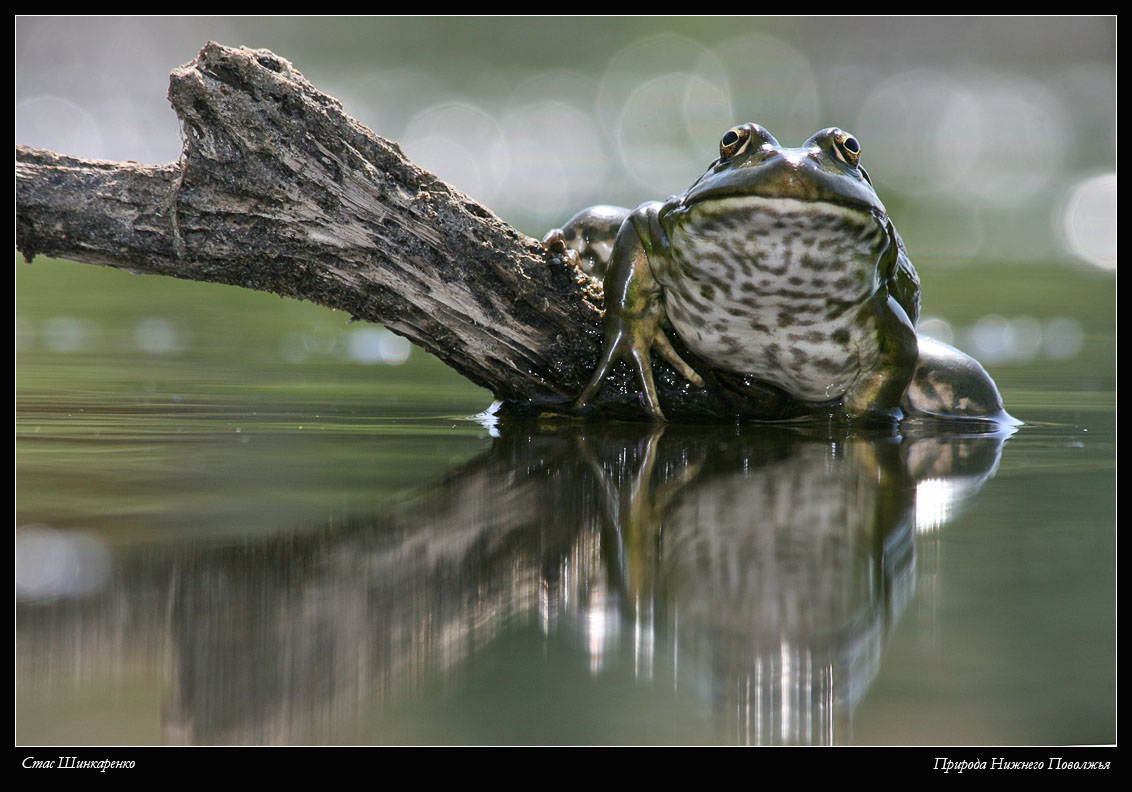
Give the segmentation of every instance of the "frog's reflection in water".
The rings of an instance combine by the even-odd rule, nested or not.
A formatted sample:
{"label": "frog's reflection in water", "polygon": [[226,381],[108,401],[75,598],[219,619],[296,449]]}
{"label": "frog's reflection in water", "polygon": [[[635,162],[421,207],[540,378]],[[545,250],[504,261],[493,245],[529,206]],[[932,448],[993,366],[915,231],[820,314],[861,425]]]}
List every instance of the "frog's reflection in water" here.
{"label": "frog's reflection in water", "polygon": [[[575,635],[598,675],[611,657],[630,658],[637,678],[694,688],[723,742],[812,744],[845,741],[851,713],[877,672],[885,637],[913,594],[916,525],[937,528],[960,494],[974,492],[996,467],[1004,435],[875,437],[824,427],[697,428],[630,425],[582,429],[504,431],[489,452],[453,472],[395,513],[239,548],[183,549],[123,565],[101,595],[57,608],[48,622],[21,607],[21,650],[65,654],[64,643],[81,633],[93,641],[134,631],[161,645],[167,679],[166,740],[193,743],[382,742],[380,733],[358,728],[358,711],[455,670],[502,634],[537,620],[546,636]],[[917,482],[930,483],[931,507],[918,503]],[[529,742],[553,741],[531,732]]]}
{"label": "frog's reflection in water", "polygon": [[[903,462],[901,444],[891,439],[853,440],[767,428],[748,434],[653,432],[638,445],[637,469],[618,487],[618,459],[602,461],[586,439],[577,442],[603,488],[603,554],[610,583],[635,636],[663,636],[682,663],[699,669],[712,701],[712,708],[730,740],[748,743],[830,744],[876,673],[885,634],[914,589],[913,542],[915,487]],[[637,653],[652,656],[652,646],[637,648]]]}

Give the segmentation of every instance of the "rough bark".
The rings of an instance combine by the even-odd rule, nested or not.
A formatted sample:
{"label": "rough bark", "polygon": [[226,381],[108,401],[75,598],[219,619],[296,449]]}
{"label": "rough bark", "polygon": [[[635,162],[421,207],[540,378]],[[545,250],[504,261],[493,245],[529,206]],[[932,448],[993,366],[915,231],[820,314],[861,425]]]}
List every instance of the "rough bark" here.
{"label": "rough bark", "polygon": [[[236,285],[312,301],[385,326],[426,349],[518,411],[566,411],[588,380],[601,346],[601,299],[579,274],[481,206],[407,160],[396,144],[381,138],[347,115],[338,101],[317,91],[290,63],[266,50],[232,49],[209,42],[193,62],[172,72],[168,97],[183,126],[183,151],[179,162],[160,166],[85,160],[17,146],[17,247],[29,261],[40,254],[154,274]],[[658,360],[656,380],[666,412],[671,420],[791,417],[801,409],[780,392],[710,368],[681,348],[708,383],[698,391]],[[598,415],[642,419],[635,380],[622,363],[591,408]]]}

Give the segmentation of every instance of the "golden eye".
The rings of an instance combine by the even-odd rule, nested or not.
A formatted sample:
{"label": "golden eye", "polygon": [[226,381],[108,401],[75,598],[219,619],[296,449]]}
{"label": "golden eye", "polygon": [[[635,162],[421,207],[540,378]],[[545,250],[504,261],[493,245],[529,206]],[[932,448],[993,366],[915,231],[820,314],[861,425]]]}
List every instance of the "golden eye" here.
{"label": "golden eye", "polygon": [[720,160],[728,160],[742,153],[746,148],[751,138],[751,131],[749,126],[744,126],[734,127],[724,134],[720,141]]}
{"label": "golden eye", "polygon": [[858,164],[860,160],[860,145],[858,140],[850,134],[841,130],[837,130],[834,136],[834,141],[833,152],[837,158],[846,164],[855,168]]}

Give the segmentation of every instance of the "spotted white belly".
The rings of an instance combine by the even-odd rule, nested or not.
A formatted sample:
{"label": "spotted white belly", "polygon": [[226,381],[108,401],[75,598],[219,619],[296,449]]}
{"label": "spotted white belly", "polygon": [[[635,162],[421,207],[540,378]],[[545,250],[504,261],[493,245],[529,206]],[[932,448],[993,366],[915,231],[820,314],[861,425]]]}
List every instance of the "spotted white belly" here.
{"label": "spotted white belly", "polygon": [[755,376],[807,401],[822,401],[842,396],[862,370],[870,369],[878,358],[877,335],[871,320],[861,318],[859,309],[878,291],[878,264],[890,241],[884,227],[873,215],[834,204],[783,199],[743,197],[709,201],[692,207],[670,235],[675,271],[655,273],[665,289],[667,316],[681,338],[692,350],[723,369]]}

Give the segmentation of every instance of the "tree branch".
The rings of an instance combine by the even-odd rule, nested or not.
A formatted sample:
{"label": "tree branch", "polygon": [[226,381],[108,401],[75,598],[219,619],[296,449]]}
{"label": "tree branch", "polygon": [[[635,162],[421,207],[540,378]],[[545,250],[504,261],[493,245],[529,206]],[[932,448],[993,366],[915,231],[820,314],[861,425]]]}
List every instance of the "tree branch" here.
{"label": "tree branch", "polygon": [[[580,275],[481,206],[407,160],[398,148],[348,116],[338,101],[317,91],[290,63],[266,50],[232,49],[209,42],[192,63],[171,72],[169,98],[183,126],[183,151],[179,162],[160,166],[93,161],[17,146],[17,247],[29,261],[39,254],[154,274],[237,285],[315,302],[385,326],[426,349],[518,411],[567,411],[588,379],[601,348],[601,299]],[[776,390],[712,369],[682,347],[680,351],[705,376],[706,388],[698,391],[658,360],[656,380],[667,415],[674,420],[790,417],[806,410]],[[592,410],[605,416],[643,419],[634,378],[624,363],[608,381]]]}

